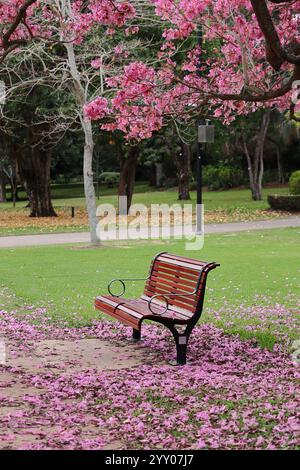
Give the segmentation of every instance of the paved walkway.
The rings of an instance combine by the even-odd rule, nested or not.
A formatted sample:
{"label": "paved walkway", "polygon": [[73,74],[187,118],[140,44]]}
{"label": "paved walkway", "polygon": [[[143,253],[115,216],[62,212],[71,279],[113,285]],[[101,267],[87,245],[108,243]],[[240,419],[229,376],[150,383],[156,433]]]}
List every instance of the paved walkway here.
{"label": "paved walkway", "polygon": [[[122,441],[111,438],[109,427],[96,425],[94,421],[97,417],[96,406],[94,410],[82,411],[78,402],[86,403],[85,397],[80,400],[66,386],[63,399],[63,394],[49,391],[50,382],[46,377],[56,380],[76,381],[81,376],[85,375],[89,378],[91,373],[101,377],[103,371],[120,371],[124,369],[135,368],[147,362],[147,349],[131,343],[107,341],[97,338],[87,338],[72,340],[52,339],[31,341],[31,348],[26,347],[20,348],[20,341],[4,337],[6,356],[5,364],[0,364],[0,399],[1,403],[0,412],[0,450],[22,449],[32,445],[45,445],[50,435],[54,449],[62,429],[62,423],[56,424],[57,418],[55,414],[59,413],[59,420],[67,422],[73,412],[77,419],[71,424],[77,431],[75,435],[84,442],[95,439],[100,435],[105,439],[106,443],[102,450],[119,449],[124,445]],[[56,410],[50,418],[49,408],[50,402]],[[65,442],[61,442],[57,447],[63,448],[68,446],[68,437]],[[88,387],[85,392],[90,393]]]}
{"label": "paved walkway", "polygon": [[[29,246],[54,245],[74,243],[89,243],[90,237],[88,232],[83,232],[79,233],[63,233],[32,235],[24,235],[16,236],[0,237],[0,248],[24,247]],[[205,227],[205,234],[218,233],[231,233],[245,231],[260,230],[291,227],[300,227],[300,216],[296,217],[291,217],[283,219],[243,222],[220,224],[207,224]],[[129,239],[125,230],[120,230],[119,239],[124,240]],[[141,237],[145,239],[148,232],[148,228],[143,228],[140,233]],[[191,226],[186,229],[185,233],[190,234],[194,232],[195,228]],[[174,227],[174,235],[179,235],[181,232],[181,227]],[[163,234],[165,234],[166,230],[163,230]]]}

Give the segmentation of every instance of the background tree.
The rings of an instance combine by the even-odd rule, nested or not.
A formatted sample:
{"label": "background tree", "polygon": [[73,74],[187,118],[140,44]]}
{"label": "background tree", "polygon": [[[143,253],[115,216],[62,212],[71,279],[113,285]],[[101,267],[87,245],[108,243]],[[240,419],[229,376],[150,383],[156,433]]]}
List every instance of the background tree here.
{"label": "background tree", "polygon": [[[238,140],[238,146],[245,156],[247,161],[249,177],[250,187],[252,194],[252,199],[257,201],[262,199],[262,186],[264,171],[264,152],[270,121],[270,116],[271,112],[270,109],[266,109],[261,115],[256,133],[254,133],[250,126],[245,125]],[[249,131],[252,134],[249,140]]]}
{"label": "background tree", "polygon": [[52,150],[63,134],[68,125],[68,121],[60,122],[56,114],[60,106],[65,100],[58,90],[53,88],[49,80],[43,80],[42,74],[37,77],[32,72],[36,67],[40,73],[41,60],[27,60],[26,55],[19,63],[14,59],[6,61],[1,75],[9,85],[7,89],[7,100],[1,111],[0,127],[2,131],[2,138],[6,143],[7,153],[11,163],[11,167],[14,168],[27,193],[30,206],[30,217],[47,217],[56,215],[51,201],[50,188],[50,174]]}
{"label": "background tree", "polygon": [[[18,27],[13,26],[14,30],[13,34],[8,34],[11,30],[11,20],[4,22],[4,38],[3,49],[8,52],[7,41],[8,35],[13,42],[17,33],[22,37],[22,46],[26,41],[30,56],[35,55],[44,66],[34,70],[35,77],[39,82],[55,84],[56,89],[67,91],[73,98],[73,106],[70,112],[76,115],[76,122],[84,136],[83,167],[84,186],[91,233],[91,240],[94,244],[98,242],[96,231],[97,223],[93,168],[93,156],[95,144],[95,136],[90,117],[84,111],[85,106],[97,91],[100,96],[96,99],[104,103],[105,99],[101,97],[105,90],[105,80],[118,73],[121,65],[127,58],[131,51],[137,51],[141,46],[141,41],[130,37],[137,30],[129,22],[135,15],[135,10],[129,2],[111,2],[103,1],[85,2],[66,0],[56,0],[52,2],[43,1],[38,6],[44,6],[43,10],[32,5],[20,16],[19,4],[15,9],[15,13],[19,20]],[[5,64],[16,54],[5,55]],[[126,36],[127,45],[125,49],[120,40]],[[60,109],[62,118],[68,114],[68,110]],[[116,28],[118,33],[112,35],[112,28]],[[12,9],[17,3],[8,2]],[[122,32],[122,27],[126,24],[127,29]]]}
{"label": "background tree", "polygon": [[4,169],[4,160],[2,156],[0,156],[0,202],[6,202],[6,190],[7,178]]}

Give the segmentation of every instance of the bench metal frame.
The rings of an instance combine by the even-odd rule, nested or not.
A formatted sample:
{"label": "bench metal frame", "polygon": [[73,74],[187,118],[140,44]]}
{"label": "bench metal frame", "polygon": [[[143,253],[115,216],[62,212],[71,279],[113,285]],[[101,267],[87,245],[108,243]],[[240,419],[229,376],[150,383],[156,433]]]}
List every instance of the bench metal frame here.
{"label": "bench metal frame", "polygon": [[[175,340],[177,356],[176,361],[170,362],[174,365],[182,365],[186,364],[186,356],[189,339],[193,329],[202,315],[206,286],[207,276],[210,271],[220,266],[220,264],[213,262],[209,263],[204,263],[202,269],[200,269],[195,289],[191,292],[179,293],[166,292],[154,295],[147,301],[148,303],[149,313],[152,315],[151,320],[161,324],[168,328],[172,334]],[[197,295],[200,285],[202,279],[202,294],[200,295],[194,311],[189,319],[173,319],[162,316],[169,310],[169,303],[168,298],[177,297],[177,296],[182,298]],[[113,297],[120,297],[124,295],[126,291],[126,282],[145,281],[150,280],[154,269],[156,260],[162,255],[167,254],[167,252],[161,252],[154,257],[149,275],[144,278],[134,278],[114,279],[109,282],[108,287],[109,294]],[[164,298],[166,305],[165,310],[161,312],[156,312],[152,310],[152,304],[161,306],[161,305],[157,303],[155,304],[154,301],[160,298]],[[140,328],[138,329],[133,328],[133,332],[132,337],[134,341],[141,341],[141,324],[144,319],[142,317],[140,324]],[[123,289],[121,293],[115,295],[111,290],[111,285],[116,282],[120,282]],[[176,327],[177,325],[181,325],[185,326],[183,333],[178,331]]]}

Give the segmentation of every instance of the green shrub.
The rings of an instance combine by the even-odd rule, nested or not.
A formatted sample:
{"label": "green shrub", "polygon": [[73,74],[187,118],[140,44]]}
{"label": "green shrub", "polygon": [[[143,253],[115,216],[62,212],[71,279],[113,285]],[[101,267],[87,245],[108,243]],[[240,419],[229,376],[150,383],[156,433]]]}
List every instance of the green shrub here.
{"label": "green shrub", "polygon": [[178,178],[174,177],[163,178],[162,184],[165,189],[168,189],[179,186],[178,185]]}
{"label": "green shrub", "polygon": [[[278,169],[268,169],[264,171],[263,178],[263,184],[270,183],[279,183],[279,176]],[[287,172],[283,172],[283,176],[285,181],[287,181],[289,177],[289,173]]]}
{"label": "green shrub", "polygon": [[243,183],[243,171],[237,168],[225,167],[221,167],[219,170],[219,175],[221,183],[223,188],[226,189],[239,186]]}
{"label": "green shrub", "polygon": [[66,175],[60,174],[58,175],[57,175],[54,181],[55,184],[67,184],[69,182],[67,177],[64,176]]}
{"label": "green shrub", "polygon": [[218,168],[211,165],[206,165],[208,166],[203,167],[202,174],[202,181],[203,185],[208,187],[210,190],[219,189],[220,189],[220,184],[218,172]]}
{"label": "green shrub", "polygon": [[120,176],[120,173],[118,172],[102,172],[99,178],[100,179],[100,183],[106,184],[108,188],[116,186],[118,184]]}
{"label": "green shrub", "polygon": [[263,176],[263,184],[268,183],[273,183],[278,181],[278,172],[279,171],[271,169],[273,170],[265,170]]}
{"label": "green shrub", "polygon": [[293,172],[290,177],[289,182],[290,193],[293,195],[297,195],[300,194],[300,170]]}
{"label": "green shrub", "polygon": [[223,166],[219,167],[215,167],[211,165],[208,165],[203,168],[203,185],[208,187],[209,190],[229,189],[230,188],[240,186],[244,181],[244,176],[242,170],[233,167]]}
{"label": "green shrub", "polygon": [[300,194],[296,195],[269,195],[268,197],[268,201],[271,208],[275,210],[280,210],[294,212],[300,211]]}

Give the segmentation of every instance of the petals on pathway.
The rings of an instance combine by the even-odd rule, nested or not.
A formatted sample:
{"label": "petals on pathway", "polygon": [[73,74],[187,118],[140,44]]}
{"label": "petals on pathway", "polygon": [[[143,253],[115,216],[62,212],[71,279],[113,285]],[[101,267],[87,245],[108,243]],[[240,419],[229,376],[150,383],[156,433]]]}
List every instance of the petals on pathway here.
{"label": "petals on pathway", "polygon": [[103,449],[107,448],[128,449],[186,449],[190,448],[227,449],[300,449],[299,398],[300,376],[299,365],[293,363],[283,347],[276,346],[273,352],[260,349],[251,341],[241,341],[238,337],[228,335],[212,325],[202,324],[195,329],[189,348],[190,363],[183,367],[171,367],[166,363],[174,354],[174,344],[168,332],[153,324],[143,325],[144,341],[138,345],[129,343],[130,330],[118,324],[104,321],[96,322],[91,327],[75,328],[60,327],[50,323],[43,309],[39,309],[23,317],[0,311],[0,337],[4,339],[7,352],[7,363],[0,366],[0,440],[2,449]]}

